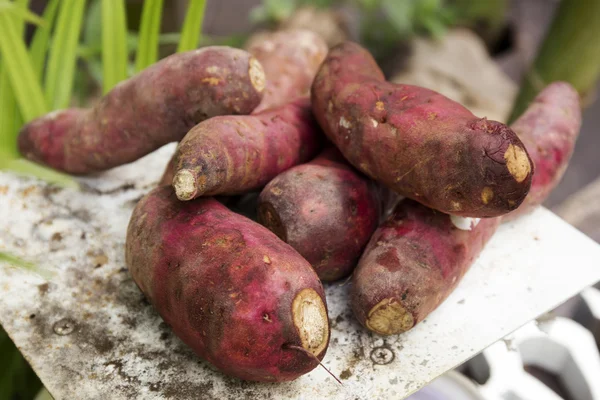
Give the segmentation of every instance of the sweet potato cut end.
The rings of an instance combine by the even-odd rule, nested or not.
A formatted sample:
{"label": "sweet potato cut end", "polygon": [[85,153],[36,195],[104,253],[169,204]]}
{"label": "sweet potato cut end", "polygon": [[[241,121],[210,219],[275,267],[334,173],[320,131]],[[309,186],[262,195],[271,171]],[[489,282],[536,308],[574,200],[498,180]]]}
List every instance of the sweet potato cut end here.
{"label": "sweet potato cut end", "polygon": [[395,298],[386,298],[374,306],[369,312],[366,322],[367,328],[381,335],[391,335],[404,332],[412,328],[415,324],[412,314],[405,309]]}
{"label": "sweet potato cut end", "polygon": [[249,64],[249,69],[248,71],[251,83],[256,90],[260,93],[264,91],[266,84],[266,78],[264,70],[262,66],[258,60],[254,57],[250,57]]}
{"label": "sweet potato cut end", "polygon": [[301,291],[294,299],[292,305],[292,312],[294,324],[301,338],[302,346],[316,356],[318,356],[324,351],[327,346],[329,335],[329,327],[327,313],[323,300],[315,290],[308,288]]}
{"label": "sweet potato cut end", "polygon": [[173,187],[179,200],[186,201],[191,200],[197,197],[198,190],[197,185],[198,183],[193,173],[193,172],[184,169],[177,172],[173,179]]}
{"label": "sweet potato cut end", "polygon": [[504,158],[506,162],[507,169],[517,182],[523,182],[528,176],[531,172],[531,164],[528,158],[527,154],[524,149],[518,146],[514,145],[510,143],[504,155]]}

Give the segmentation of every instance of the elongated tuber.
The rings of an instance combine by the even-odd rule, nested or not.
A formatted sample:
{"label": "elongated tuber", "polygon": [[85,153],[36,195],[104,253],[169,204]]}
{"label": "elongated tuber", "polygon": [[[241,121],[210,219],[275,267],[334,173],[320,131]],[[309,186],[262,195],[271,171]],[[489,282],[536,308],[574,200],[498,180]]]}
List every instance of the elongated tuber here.
{"label": "elongated tuber", "polygon": [[311,113],[309,101],[304,98],[280,107],[249,116],[224,116],[212,118],[199,124],[190,131],[180,143],[175,154],[175,171],[173,185],[179,200],[190,200],[199,196],[236,194],[259,188],[266,184],[278,174],[313,157],[320,148],[322,134]]}
{"label": "elongated tuber", "polygon": [[393,84],[385,81],[383,74],[369,53],[357,44],[346,42],[333,48],[321,66],[312,86],[312,103],[315,116],[329,138],[356,168],[402,195],[416,200],[432,208],[445,212],[468,217],[489,217],[498,216],[518,208],[530,189],[533,166],[524,146],[514,132],[503,124],[476,117],[463,106],[431,90],[409,85]]}
{"label": "elongated tuber", "polygon": [[316,367],[318,362],[311,354],[320,360],[325,354],[329,339],[329,324],[323,289],[319,280],[309,263],[294,250],[261,225],[230,211],[214,199],[204,198],[189,202],[179,202],[170,187],[164,186],[156,189],[142,199],[135,208],[128,228],[126,246],[126,262],[134,280],[172,330],[199,355],[227,374],[246,380],[263,381],[279,381],[292,380]]}
{"label": "elongated tuber", "polygon": [[265,84],[265,76],[261,64],[246,51],[226,47],[207,47],[202,49],[170,56],[149,67],[137,75],[118,85],[106,95],[91,109],[68,109],[54,112],[34,120],[22,128],[18,140],[19,150],[26,158],[69,173],[84,174],[104,170],[133,161],[170,142],[179,140],[197,123],[213,116],[231,114],[249,114],[260,103]]}

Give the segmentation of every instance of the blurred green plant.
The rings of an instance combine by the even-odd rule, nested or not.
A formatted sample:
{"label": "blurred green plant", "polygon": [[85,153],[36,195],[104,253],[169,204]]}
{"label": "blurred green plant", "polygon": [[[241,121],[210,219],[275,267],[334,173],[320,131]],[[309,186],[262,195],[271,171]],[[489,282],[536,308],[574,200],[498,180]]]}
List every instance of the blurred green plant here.
{"label": "blurred green plant", "polygon": [[355,8],[360,16],[359,27],[360,31],[358,40],[362,43],[378,58],[385,55],[398,44],[416,35],[427,35],[438,37],[444,34],[448,26],[454,22],[454,9],[442,0],[321,0],[317,1],[301,0],[265,0],[252,10],[250,16],[251,21],[258,24],[277,25],[282,23],[293,14],[296,9],[306,6],[321,8],[344,6]]}
{"label": "blurred green plant", "polygon": [[556,11],[554,19],[530,69],[523,79],[512,113],[509,120],[513,121],[521,115],[535,97],[545,86],[554,81],[565,81],[573,85],[584,99],[594,90],[600,76],[600,0],[563,0]]}

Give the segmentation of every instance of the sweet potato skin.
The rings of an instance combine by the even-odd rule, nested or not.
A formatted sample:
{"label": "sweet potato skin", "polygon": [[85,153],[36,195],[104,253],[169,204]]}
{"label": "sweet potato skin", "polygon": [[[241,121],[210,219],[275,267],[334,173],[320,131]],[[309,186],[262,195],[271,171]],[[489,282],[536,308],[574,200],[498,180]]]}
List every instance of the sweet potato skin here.
{"label": "sweet potato skin", "polygon": [[212,118],[199,124],[190,131],[180,143],[175,155],[175,170],[173,185],[180,200],[187,200],[204,195],[221,195],[238,194],[262,187],[280,173],[313,157],[320,150],[322,134],[311,113],[309,101],[305,97],[275,109],[267,110],[261,113],[247,116],[224,116]]}
{"label": "sweet potato skin", "polygon": [[416,200],[432,208],[445,212],[468,217],[490,217],[502,215],[518,207],[526,196],[531,184],[533,166],[525,148],[514,132],[501,123],[478,118],[461,105],[433,91],[415,86],[394,84],[385,81],[382,73],[369,53],[357,44],[346,42],[333,48],[321,66],[313,84],[311,94],[314,114],[328,137],[354,166],[372,178],[384,184],[399,194]]}
{"label": "sweet potato skin", "polygon": [[388,335],[406,331],[422,320],[432,311],[451,293],[497,228],[500,222],[498,218],[481,219],[471,231],[458,229],[453,223],[449,215],[433,210],[410,199],[404,199],[396,208],[392,214],[374,233],[365,250],[353,275],[353,286],[351,290],[351,302],[355,316],[367,328],[381,335]]}
{"label": "sweet potato skin", "polygon": [[372,234],[377,227],[382,205],[378,189],[375,183],[352,168],[343,158],[337,149],[329,148],[312,161],[292,168],[284,172],[268,183],[259,196],[258,211],[258,221],[276,234],[300,253],[312,265],[320,279],[324,281],[334,281],[350,274],[356,265],[363,249]]}
{"label": "sweet potato skin", "polygon": [[296,98],[308,95],[314,77],[321,63],[324,59],[328,51],[328,47],[324,40],[316,33],[302,29],[292,29],[266,33],[259,33],[250,38],[245,47],[263,66],[266,77],[266,84],[264,96],[262,101],[254,113],[280,106]]}
{"label": "sweet potato skin", "polygon": [[179,202],[169,186],[157,188],[141,200],[134,210],[127,233],[126,261],[134,280],[172,330],[199,355],[227,374],[246,380],[265,381],[278,381],[291,380],[313,369],[318,363],[303,352],[287,348],[286,345],[303,346],[302,341],[292,315],[295,299],[304,291],[311,291],[322,301],[324,313],[318,345],[313,352],[320,360],[324,356],[329,337],[323,288],[312,268],[300,255],[264,227],[230,211],[212,198],[199,199],[191,202]]}
{"label": "sweet potato skin", "polygon": [[505,221],[516,218],[531,211],[536,207],[544,202],[563,176],[573,152],[575,143],[579,133],[582,119],[578,92],[569,84],[564,82],[554,82],[546,87],[534,100],[523,115],[510,126],[518,134],[535,163],[535,172],[533,176],[531,191],[519,208],[503,217]]}
{"label": "sweet potato skin", "polygon": [[26,158],[72,174],[84,174],[104,170],[133,161],[172,141],[180,140],[192,126],[209,117],[228,114],[248,114],[261,102],[264,85],[264,72],[260,63],[244,50],[215,46],[170,56],[149,67],[137,75],[118,85],[106,95],[92,109],[70,109],[54,112],[34,120],[22,128],[18,140],[19,150]]}
{"label": "sweet potato skin", "polygon": [[[501,222],[521,212],[521,208],[514,212],[501,217],[474,220],[469,230],[459,229],[455,223],[455,218],[428,208],[411,200],[404,200],[397,205],[393,214],[377,229],[366,248],[353,275],[353,285],[351,291],[351,303],[355,315],[362,324],[374,332],[384,335],[400,333],[410,329],[435,309],[450,294],[478,256]],[[537,165],[529,200],[522,205],[528,210],[544,201],[566,167],[581,123],[581,115],[576,91],[566,83],[555,83],[544,89],[513,127],[530,149],[534,161]]]}

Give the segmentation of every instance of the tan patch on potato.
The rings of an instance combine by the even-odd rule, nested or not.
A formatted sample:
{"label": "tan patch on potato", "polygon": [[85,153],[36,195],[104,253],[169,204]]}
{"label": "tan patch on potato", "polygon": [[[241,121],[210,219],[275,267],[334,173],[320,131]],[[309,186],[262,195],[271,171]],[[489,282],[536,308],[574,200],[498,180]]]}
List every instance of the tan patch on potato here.
{"label": "tan patch on potato", "polygon": [[212,86],[214,86],[218,85],[221,81],[219,78],[213,77],[206,77],[208,78],[203,78],[202,81],[203,83],[207,83]]}
{"label": "tan patch on potato", "polygon": [[461,204],[459,202],[453,201],[452,200],[451,204],[453,211],[460,211],[462,208]]}
{"label": "tan patch on potato", "polygon": [[327,344],[329,336],[329,324],[326,309],[323,301],[316,291],[310,288],[305,288],[294,299],[292,305],[292,313],[294,324],[297,330],[304,348],[317,356],[324,350]]}
{"label": "tan patch on potato", "polygon": [[366,325],[370,330],[382,335],[390,335],[404,332],[413,327],[415,322],[413,316],[394,298],[388,298],[381,301],[370,310],[367,318]]}
{"label": "tan patch on potato", "polygon": [[514,145],[510,143],[504,155],[504,160],[505,158],[507,168],[509,172],[517,182],[521,182],[525,180],[531,171],[531,165],[527,156],[525,150],[518,146]]}
{"label": "tan patch on potato", "polygon": [[268,255],[264,255],[263,258],[264,263],[269,264],[271,264],[271,260]]}
{"label": "tan patch on potato", "polygon": [[266,83],[266,79],[263,67],[257,59],[252,56],[249,61],[249,67],[248,72],[251,82],[252,86],[260,93],[264,90]]}
{"label": "tan patch on potato", "polygon": [[277,196],[281,195],[282,194],[282,190],[278,187],[274,187],[270,189],[271,193]]}
{"label": "tan patch on potato", "polygon": [[379,111],[384,111],[385,109],[384,103],[381,101],[377,101],[375,105],[376,110]]}
{"label": "tan patch on potato", "polygon": [[494,195],[493,189],[489,187],[484,187],[481,193],[481,199],[483,203],[483,204],[487,204],[493,199]]}
{"label": "tan patch on potato", "polygon": [[349,121],[345,119],[346,118],[342,116],[340,119],[339,124],[341,126],[347,129],[349,129],[352,127],[352,123]]}
{"label": "tan patch on potato", "polygon": [[428,116],[428,120],[435,120],[437,118],[437,114],[433,112],[429,112],[427,118]]}
{"label": "tan patch on potato", "polygon": [[219,71],[219,67],[217,66],[209,66],[211,67],[207,67],[205,70],[207,73],[214,74],[218,72]]}

